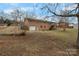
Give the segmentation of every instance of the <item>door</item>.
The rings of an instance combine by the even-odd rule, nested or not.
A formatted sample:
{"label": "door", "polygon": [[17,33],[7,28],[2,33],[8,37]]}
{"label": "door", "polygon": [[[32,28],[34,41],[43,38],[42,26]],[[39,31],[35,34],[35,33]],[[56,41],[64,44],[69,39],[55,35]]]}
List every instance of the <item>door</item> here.
{"label": "door", "polygon": [[35,31],[36,30],[36,26],[30,26],[29,29],[31,31]]}

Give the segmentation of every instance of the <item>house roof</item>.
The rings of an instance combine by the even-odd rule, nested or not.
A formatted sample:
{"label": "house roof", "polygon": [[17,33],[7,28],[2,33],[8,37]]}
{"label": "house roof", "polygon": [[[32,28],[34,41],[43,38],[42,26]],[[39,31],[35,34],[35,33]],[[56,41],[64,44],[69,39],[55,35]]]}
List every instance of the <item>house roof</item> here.
{"label": "house roof", "polygon": [[39,19],[27,18],[26,18],[23,20],[35,21],[47,23],[51,23],[49,24],[54,23],[56,22],[47,21]]}

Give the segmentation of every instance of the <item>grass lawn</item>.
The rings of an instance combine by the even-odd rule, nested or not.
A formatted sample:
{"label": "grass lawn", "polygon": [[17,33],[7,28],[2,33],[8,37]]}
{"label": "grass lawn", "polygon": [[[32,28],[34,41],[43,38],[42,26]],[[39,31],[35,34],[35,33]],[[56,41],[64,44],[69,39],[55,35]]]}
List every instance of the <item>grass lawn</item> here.
{"label": "grass lawn", "polygon": [[44,56],[49,55],[75,55],[76,53],[76,51],[74,50],[75,52],[74,53],[70,53],[72,49],[75,49],[76,41],[77,37],[77,30],[73,29],[66,29],[68,30],[64,32],[60,30],[46,31],[31,32],[26,32],[26,35],[24,36],[0,36],[0,55],[43,55],[41,56],[46,55]]}

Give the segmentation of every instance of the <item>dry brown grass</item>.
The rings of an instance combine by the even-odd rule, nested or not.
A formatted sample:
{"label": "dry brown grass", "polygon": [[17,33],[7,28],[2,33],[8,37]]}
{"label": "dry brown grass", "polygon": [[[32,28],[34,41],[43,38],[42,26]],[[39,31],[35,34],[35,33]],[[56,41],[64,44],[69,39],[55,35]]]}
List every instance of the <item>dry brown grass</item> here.
{"label": "dry brown grass", "polygon": [[6,28],[2,29],[0,29],[0,35],[10,35],[17,34],[15,35],[22,34],[23,33],[23,29],[22,31],[19,26],[7,26]]}
{"label": "dry brown grass", "polygon": [[44,56],[49,55],[76,55],[74,53],[70,54],[68,50],[67,52],[67,49],[75,49],[76,39],[77,35],[77,31],[75,30],[68,30],[65,32],[63,32],[56,30],[52,31],[46,31],[32,32],[26,32],[26,35],[24,36],[0,36],[0,55],[43,55],[41,56],[46,55]]}

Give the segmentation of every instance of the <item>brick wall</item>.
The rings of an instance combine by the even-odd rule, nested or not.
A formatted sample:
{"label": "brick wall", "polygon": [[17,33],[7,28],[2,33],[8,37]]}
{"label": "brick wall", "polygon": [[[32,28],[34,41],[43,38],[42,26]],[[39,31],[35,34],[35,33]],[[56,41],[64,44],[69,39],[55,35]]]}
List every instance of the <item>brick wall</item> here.
{"label": "brick wall", "polygon": [[25,19],[24,22],[25,25],[29,27],[30,26],[36,26],[36,30],[49,30],[49,29],[51,25],[47,22],[42,21],[38,20],[30,19]]}

